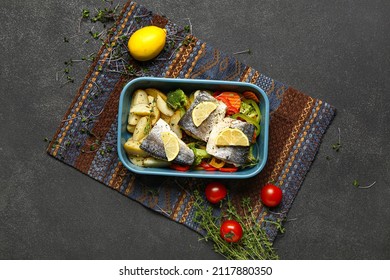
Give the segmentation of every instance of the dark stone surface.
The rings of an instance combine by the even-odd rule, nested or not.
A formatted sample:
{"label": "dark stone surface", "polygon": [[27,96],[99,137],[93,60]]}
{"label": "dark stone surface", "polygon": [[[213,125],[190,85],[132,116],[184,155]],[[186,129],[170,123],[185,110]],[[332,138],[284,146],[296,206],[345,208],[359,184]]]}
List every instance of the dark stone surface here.
{"label": "dark stone surface", "polygon": [[[240,60],[268,75],[336,106],[338,114],[325,136],[322,146],[290,212],[285,234],[278,237],[275,244],[282,259],[390,259],[390,187],[389,132],[390,114],[388,108],[390,101],[390,1],[322,1],[318,0],[276,1],[139,1],[139,2],[181,24],[187,24],[186,18],[190,18],[194,34],[217,48],[231,53],[249,48],[253,53],[239,55]],[[43,1],[2,0],[0,7],[1,30],[0,35],[0,132],[0,259],[219,259],[208,243],[200,242],[198,234],[144,207],[48,156],[45,152],[46,143],[42,140],[53,135],[86,72],[87,64],[78,64],[72,73],[76,79],[75,83],[60,87],[62,82],[56,81],[56,71],[61,77],[65,59],[80,57],[96,50],[96,45],[83,43],[85,36],[76,36],[82,7],[95,8],[102,1]],[[356,179],[363,185],[378,182],[370,189],[356,189],[351,183]],[[338,137],[340,127],[342,147],[338,153],[331,149]],[[64,36],[70,38],[69,43],[63,43]]]}

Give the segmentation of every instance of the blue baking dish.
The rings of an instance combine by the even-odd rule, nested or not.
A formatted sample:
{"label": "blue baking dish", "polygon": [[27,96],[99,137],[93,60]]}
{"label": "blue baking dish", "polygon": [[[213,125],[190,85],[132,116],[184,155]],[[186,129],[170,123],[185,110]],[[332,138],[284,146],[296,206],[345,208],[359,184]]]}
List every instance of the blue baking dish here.
{"label": "blue baking dish", "polygon": [[[257,86],[249,83],[217,80],[179,79],[147,77],[141,77],[133,80],[126,84],[122,90],[119,103],[118,122],[117,146],[119,158],[125,167],[136,174],[151,175],[187,177],[226,179],[241,179],[253,177],[263,169],[267,161],[268,149],[269,119],[269,101],[267,96],[264,91]],[[165,93],[172,90],[179,88],[188,94],[197,90],[226,91],[234,91],[238,92],[251,91],[257,95],[260,101],[260,107],[262,115],[262,119],[260,124],[261,132],[257,139],[254,149],[254,153],[259,160],[256,166],[250,167],[231,173],[216,171],[192,170],[184,172],[178,171],[168,168],[159,168],[141,167],[133,164],[128,158],[123,146],[124,144],[131,135],[127,130],[127,124],[132,95],[136,89],[155,88]]]}

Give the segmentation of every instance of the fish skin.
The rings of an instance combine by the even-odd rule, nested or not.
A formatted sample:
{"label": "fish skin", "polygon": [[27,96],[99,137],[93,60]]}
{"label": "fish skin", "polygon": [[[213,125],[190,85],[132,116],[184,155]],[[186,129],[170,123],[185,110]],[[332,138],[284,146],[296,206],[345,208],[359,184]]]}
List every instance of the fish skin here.
{"label": "fish skin", "polygon": [[[142,142],[140,146],[141,149],[147,152],[152,156],[158,159],[167,160],[166,153],[165,155],[164,145],[161,138],[161,133],[165,131],[172,131],[168,123],[161,119],[159,119],[153,127],[146,138]],[[175,159],[170,162],[183,165],[192,165],[195,157],[193,152],[182,140],[178,138],[179,142],[179,153]]]}
{"label": "fish skin", "polygon": [[[179,126],[189,135],[197,139],[207,142],[209,138],[212,128],[219,122],[224,118],[226,111],[227,107],[224,103],[217,100],[212,95],[205,91],[199,91],[190,107],[184,115],[179,122]],[[217,103],[218,106],[199,127],[196,127],[192,119],[192,111],[199,103],[207,101]]]}
{"label": "fish skin", "polygon": [[250,150],[250,147],[234,146],[220,146],[220,147],[216,145],[216,139],[220,131],[225,128],[236,128],[242,130],[251,142],[255,128],[254,125],[239,120],[235,120],[231,118],[224,118],[223,121],[219,122],[213,129],[210,135],[206,148],[207,153],[215,157],[228,163],[234,164],[236,166],[241,166],[246,164],[249,162],[248,158]]}

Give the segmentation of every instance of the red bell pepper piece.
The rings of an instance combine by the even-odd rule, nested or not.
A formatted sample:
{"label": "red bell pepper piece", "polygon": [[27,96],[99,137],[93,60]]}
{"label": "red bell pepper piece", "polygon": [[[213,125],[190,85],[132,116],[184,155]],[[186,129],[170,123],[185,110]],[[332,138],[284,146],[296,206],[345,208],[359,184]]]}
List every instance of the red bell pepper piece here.
{"label": "red bell pepper piece", "polygon": [[200,165],[204,170],[209,171],[216,171],[219,170],[206,162],[202,161]]}
{"label": "red bell pepper piece", "polygon": [[181,165],[172,163],[170,166],[172,169],[183,172],[187,171],[191,168],[190,167],[189,165]]}
{"label": "red bell pepper piece", "polygon": [[220,170],[218,171],[225,172],[236,172],[238,169],[238,167],[223,167],[218,169]]}

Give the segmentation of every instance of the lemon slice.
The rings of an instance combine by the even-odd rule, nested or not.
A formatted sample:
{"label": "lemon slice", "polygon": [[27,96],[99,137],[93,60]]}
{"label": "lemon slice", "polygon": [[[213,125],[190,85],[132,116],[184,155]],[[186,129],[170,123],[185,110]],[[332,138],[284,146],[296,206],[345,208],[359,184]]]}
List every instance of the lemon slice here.
{"label": "lemon slice", "polygon": [[175,159],[179,153],[179,142],[176,135],[168,131],[166,131],[161,133],[161,137],[164,147],[164,148],[167,158],[168,161],[171,161]]}
{"label": "lemon slice", "polygon": [[202,124],[213,111],[217,108],[217,104],[214,104],[216,103],[205,101],[207,102],[202,102],[200,103],[196,106],[195,107],[192,112],[192,119],[195,126],[198,127]]}
{"label": "lemon slice", "polygon": [[216,145],[219,146],[249,146],[249,141],[247,136],[240,130],[236,128],[224,128],[218,135],[216,139]]}

